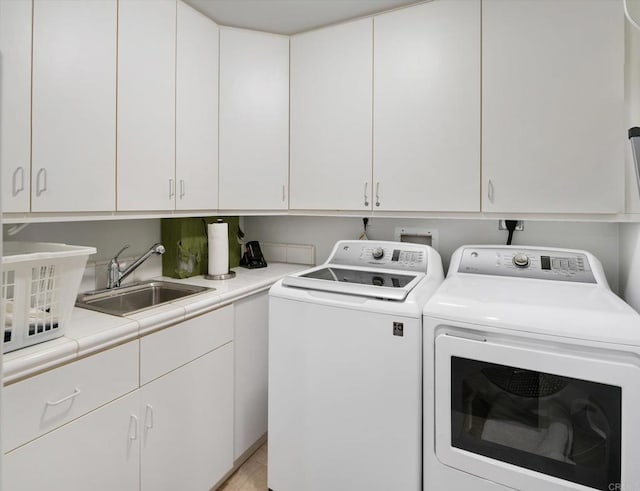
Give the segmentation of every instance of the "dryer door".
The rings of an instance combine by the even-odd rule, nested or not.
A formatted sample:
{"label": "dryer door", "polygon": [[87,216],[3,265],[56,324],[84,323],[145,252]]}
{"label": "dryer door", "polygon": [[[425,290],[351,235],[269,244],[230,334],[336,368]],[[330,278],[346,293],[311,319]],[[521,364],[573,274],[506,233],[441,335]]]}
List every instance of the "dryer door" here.
{"label": "dryer door", "polygon": [[631,489],[640,481],[637,459],[640,455],[640,428],[636,411],[640,402],[640,368],[627,358],[572,352],[552,351],[540,346],[509,345],[491,340],[475,340],[442,333],[436,339],[436,452],[440,461],[452,467],[519,490],[539,491],[589,489],[612,491]]}

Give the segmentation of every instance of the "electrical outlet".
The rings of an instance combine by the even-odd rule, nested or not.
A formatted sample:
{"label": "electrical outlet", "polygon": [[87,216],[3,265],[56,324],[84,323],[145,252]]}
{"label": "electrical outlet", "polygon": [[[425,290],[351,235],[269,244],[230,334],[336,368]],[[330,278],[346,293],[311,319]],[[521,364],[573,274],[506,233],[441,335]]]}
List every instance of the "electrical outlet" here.
{"label": "electrical outlet", "polygon": [[[523,231],[524,229],[524,221],[518,219],[515,231]],[[498,231],[507,230],[505,220],[499,220],[499,224]]]}

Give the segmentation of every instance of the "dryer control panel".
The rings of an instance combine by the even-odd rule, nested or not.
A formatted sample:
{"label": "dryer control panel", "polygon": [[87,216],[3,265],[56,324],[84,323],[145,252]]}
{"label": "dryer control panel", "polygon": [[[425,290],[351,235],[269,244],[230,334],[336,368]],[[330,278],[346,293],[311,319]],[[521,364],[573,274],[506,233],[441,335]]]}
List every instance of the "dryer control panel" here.
{"label": "dryer control panel", "polygon": [[355,266],[369,267],[373,266],[388,269],[422,272],[427,273],[427,266],[428,246],[418,244],[381,241],[339,241],[326,263]]}
{"label": "dryer control panel", "polygon": [[516,277],[587,283],[597,283],[586,255],[578,252],[543,249],[520,248],[512,247],[474,247],[464,248],[460,261],[458,272],[501,276]]}

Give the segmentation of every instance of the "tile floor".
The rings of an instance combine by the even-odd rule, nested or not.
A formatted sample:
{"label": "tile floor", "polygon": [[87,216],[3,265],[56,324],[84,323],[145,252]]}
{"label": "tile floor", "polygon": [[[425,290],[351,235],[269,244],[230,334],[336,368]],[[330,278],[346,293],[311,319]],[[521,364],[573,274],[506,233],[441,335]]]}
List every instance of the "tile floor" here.
{"label": "tile floor", "polygon": [[219,491],[267,491],[267,443],[265,443],[217,490]]}

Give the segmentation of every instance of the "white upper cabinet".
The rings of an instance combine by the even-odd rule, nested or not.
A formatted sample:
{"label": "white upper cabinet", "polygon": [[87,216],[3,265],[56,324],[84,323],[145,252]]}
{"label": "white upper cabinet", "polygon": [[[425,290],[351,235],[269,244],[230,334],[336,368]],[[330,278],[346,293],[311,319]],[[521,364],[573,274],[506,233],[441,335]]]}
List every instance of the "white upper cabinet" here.
{"label": "white upper cabinet", "polygon": [[32,179],[31,210],[36,212],[113,211],[115,207],[116,64],[117,0],[105,0],[98,2],[81,2],[69,0],[35,0],[33,7]]}
{"label": "white upper cabinet", "polygon": [[0,78],[0,161],[2,172],[2,212],[28,212],[30,208],[30,169],[31,123],[30,119],[31,107],[31,65],[32,27],[32,3],[27,1],[0,0],[0,51],[1,55]]}
{"label": "white upper cabinet", "polygon": [[374,210],[403,211],[479,211],[480,165],[480,0],[451,1],[436,0],[430,2],[380,15],[374,17],[374,136],[373,140]]}
{"label": "white upper cabinet", "polygon": [[[488,212],[583,213],[614,213],[622,210],[625,132],[624,119],[624,16],[621,2],[596,0],[483,0],[483,30],[483,182],[482,209]],[[465,134],[461,134],[460,144],[466,144]]]}
{"label": "white upper cabinet", "polygon": [[289,61],[289,38],[284,36],[231,28],[220,28],[220,90],[219,209],[288,209]]}
{"label": "white upper cabinet", "polygon": [[372,119],[373,18],[368,18],[293,36],[291,40],[291,116],[290,209],[371,210]]}
{"label": "white upper cabinet", "polygon": [[117,206],[119,211],[136,210],[170,210],[175,208],[176,183],[175,178],[175,102],[176,0],[120,0],[118,16],[118,77],[117,180]]}
{"label": "white upper cabinet", "polygon": [[176,176],[177,184],[176,209],[184,210],[193,209],[216,209],[218,205],[218,78],[219,30],[216,23],[179,0],[177,7],[176,101]]}

